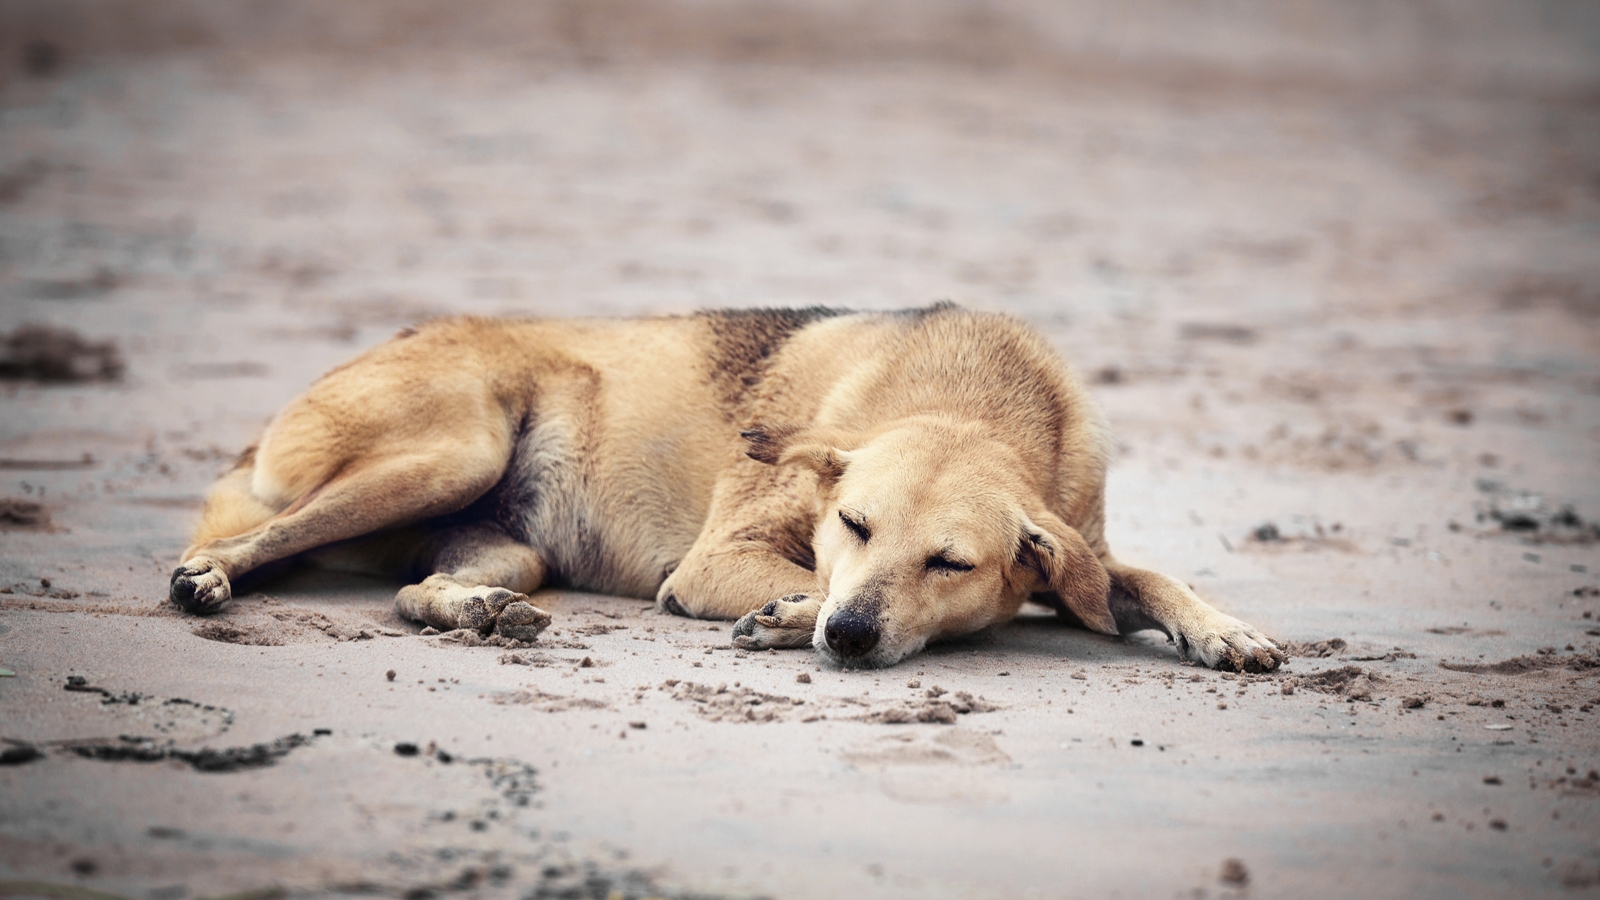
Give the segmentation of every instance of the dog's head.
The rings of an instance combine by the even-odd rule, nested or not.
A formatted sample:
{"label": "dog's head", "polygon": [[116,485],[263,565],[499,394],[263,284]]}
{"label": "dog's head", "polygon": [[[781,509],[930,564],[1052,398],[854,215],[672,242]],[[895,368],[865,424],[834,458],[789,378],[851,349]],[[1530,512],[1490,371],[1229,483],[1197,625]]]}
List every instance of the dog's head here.
{"label": "dog's head", "polygon": [[863,435],[825,428],[798,429],[758,428],[745,433],[750,457],[769,464],[803,466],[819,476],[813,546],[818,580],[827,590],[812,643],[821,655],[844,666],[892,666],[933,639],[971,632],[1011,617],[1032,592],[1051,591],[1086,624],[1101,631],[1116,632],[1107,603],[1109,581],[1106,571],[1079,533],[1048,510],[1029,482],[1018,454],[979,425],[920,415]]}

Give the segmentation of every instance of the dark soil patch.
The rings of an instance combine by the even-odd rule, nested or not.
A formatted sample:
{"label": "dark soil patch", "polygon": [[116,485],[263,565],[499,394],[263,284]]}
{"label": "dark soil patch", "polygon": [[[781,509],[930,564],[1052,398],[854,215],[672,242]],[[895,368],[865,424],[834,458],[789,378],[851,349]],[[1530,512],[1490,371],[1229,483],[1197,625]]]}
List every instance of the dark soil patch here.
{"label": "dark soil patch", "polygon": [[18,743],[0,750],[0,765],[8,766],[15,765],[21,765],[43,757],[43,752],[33,745],[24,743]]}
{"label": "dark soil patch", "polygon": [[152,739],[124,736],[114,742],[110,741],[73,744],[69,749],[81,757],[112,762],[153,762],[170,759],[185,762],[200,772],[225,773],[270,766],[294,750],[312,743],[312,738],[296,733],[270,742],[219,749],[182,750],[170,745],[158,745]]}
{"label": "dark soil patch", "polygon": [[1513,491],[1492,480],[1480,479],[1477,485],[1479,491],[1492,496],[1487,507],[1480,507],[1475,517],[1480,524],[1495,523],[1500,532],[1517,536],[1525,543],[1540,544],[1588,545],[1600,541],[1600,522],[1584,520],[1571,504],[1562,504],[1553,509],[1546,505],[1542,496],[1526,491]]}
{"label": "dark soil patch", "polygon": [[1344,639],[1335,637],[1326,640],[1314,642],[1288,641],[1284,642],[1283,648],[1291,657],[1322,658],[1332,657],[1344,651],[1348,645]]}
{"label": "dark soil patch", "polygon": [[1523,675],[1558,668],[1564,668],[1575,671],[1585,671],[1600,669],[1600,654],[1583,654],[1563,656],[1552,653],[1542,653],[1535,656],[1523,656],[1492,663],[1480,663],[1476,664],[1441,662],[1440,666],[1448,670],[1476,674]]}
{"label": "dark soil patch", "polygon": [[0,338],[0,379],[60,383],[118,380],[122,376],[125,365],[113,341],[93,342],[68,329],[29,325],[21,327]]}
{"label": "dark soil patch", "polygon": [[51,529],[51,520],[48,512],[40,503],[14,498],[0,498],[0,528],[9,527],[17,527],[47,530]]}

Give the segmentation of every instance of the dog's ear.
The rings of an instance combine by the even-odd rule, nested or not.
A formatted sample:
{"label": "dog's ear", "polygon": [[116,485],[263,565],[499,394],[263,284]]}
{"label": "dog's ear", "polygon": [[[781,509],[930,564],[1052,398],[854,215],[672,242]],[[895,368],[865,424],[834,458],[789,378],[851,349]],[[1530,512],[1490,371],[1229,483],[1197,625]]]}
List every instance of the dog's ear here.
{"label": "dog's ear", "polygon": [[1030,516],[1023,516],[1018,562],[1033,570],[1063,604],[1089,628],[1102,633],[1116,635],[1118,631],[1108,603],[1110,579],[1104,567],[1079,533],[1052,513],[1042,510]]}
{"label": "dog's ear", "polygon": [[842,476],[848,464],[848,451],[859,445],[859,438],[852,434],[829,428],[804,428],[796,426],[775,426],[753,425],[740,434],[747,444],[746,455],[755,460],[770,465],[781,466],[794,464],[803,466],[816,472],[825,483],[835,481]]}

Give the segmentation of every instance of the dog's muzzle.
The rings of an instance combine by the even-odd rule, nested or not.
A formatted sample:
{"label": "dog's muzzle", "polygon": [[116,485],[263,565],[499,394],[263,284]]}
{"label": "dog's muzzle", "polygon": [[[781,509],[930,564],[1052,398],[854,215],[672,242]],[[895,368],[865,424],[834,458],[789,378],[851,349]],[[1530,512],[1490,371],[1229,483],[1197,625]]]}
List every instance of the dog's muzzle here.
{"label": "dog's muzzle", "polygon": [[836,611],[826,621],[824,635],[828,648],[846,660],[857,659],[870,653],[878,644],[881,635],[876,616],[848,608]]}

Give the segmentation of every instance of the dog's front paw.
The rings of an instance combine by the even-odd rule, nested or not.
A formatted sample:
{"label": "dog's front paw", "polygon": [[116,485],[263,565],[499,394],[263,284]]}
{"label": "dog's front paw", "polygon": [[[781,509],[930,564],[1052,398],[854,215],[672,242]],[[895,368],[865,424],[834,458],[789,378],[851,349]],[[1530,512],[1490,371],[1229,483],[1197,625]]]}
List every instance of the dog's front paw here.
{"label": "dog's front paw", "polygon": [[203,615],[215,613],[224,608],[231,599],[231,586],[220,566],[212,561],[201,558],[187,562],[176,569],[171,578],[169,596],[172,602],[187,612]]}
{"label": "dog's front paw", "polygon": [[1230,616],[1218,614],[1209,618],[1200,628],[1180,630],[1173,639],[1181,655],[1190,660],[1217,669],[1240,672],[1266,672],[1274,670],[1287,660],[1287,654],[1272,640],[1255,628]]}
{"label": "dog's front paw", "polygon": [[740,649],[753,650],[810,647],[816,625],[816,619],[823,602],[821,598],[806,594],[791,594],[779,600],[772,601],[760,609],[749,613],[738,620],[733,629],[733,646]]}

